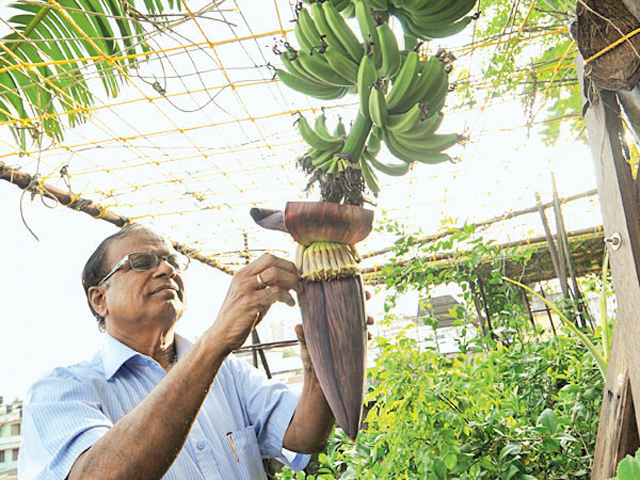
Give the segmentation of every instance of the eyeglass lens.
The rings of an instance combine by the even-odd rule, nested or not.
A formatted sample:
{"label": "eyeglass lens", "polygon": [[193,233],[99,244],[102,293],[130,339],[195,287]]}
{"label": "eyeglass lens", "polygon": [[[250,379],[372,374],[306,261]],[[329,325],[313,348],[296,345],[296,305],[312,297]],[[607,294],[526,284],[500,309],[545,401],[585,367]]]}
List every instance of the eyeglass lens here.
{"label": "eyeglass lens", "polygon": [[179,255],[173,254],[163,257],[148,253],[131,254],[129,258],[132,267],[134,270],[143,271],[148,271],[156,268],[158,265],[161,258],[166,258],[166,261],[174,268],[181,271],[185,269],[187,265],[187,261]]}

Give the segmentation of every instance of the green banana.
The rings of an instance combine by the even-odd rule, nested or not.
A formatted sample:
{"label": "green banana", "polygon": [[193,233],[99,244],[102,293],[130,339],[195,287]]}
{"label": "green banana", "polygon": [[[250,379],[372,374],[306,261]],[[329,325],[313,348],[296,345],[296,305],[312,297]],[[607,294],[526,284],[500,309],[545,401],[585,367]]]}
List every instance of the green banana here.
{"label": "green banana", "polygon": [[426,61],[420,61],[419,68],[419,74],[409,89],[410,93],[406,95],[393,107],[393,113],[401,112],[405,112],[415,105],[416,101],[423,101],[427,104],[428,110],[425,114],[428,116],[440,110],[444,105],[448,88],[448,77],[445,70],[445,65],[437,58],[431,57]]}
{"label": "green banana", "polygon": [[402,10],[404,12],[421,16],[432,15],[447,9],[453,8],[457,0],[406,0]]}
{"label": "green banana", "polygon": [[290,88],[299,92],[310,96],[316,98],[324,100],[331,100],[343,97],[347,92],[347,88],[324,84],[320,84],[301,77],[282,69],[278,69],[275,74],[280,80],[284,84]]}
{"label": "green banana", "polygon": [[373,125],[371,119],[362,115],[359,111],[346,139],[344,148],[340,155],[344,158],[347,158],[352,164],[357,164],[358,160],[362,154]]}
{"label": "green banana", "polygon": [[373,83],[377,80],[377,74],[374,62],[371,56],[365,54],[362,59],[359,66],[357,82],[360,106],[360,113],[364,116],[368,118],[370,117],[369,108],[369,99]]}
{"label": "green banana", "polygon": [[419,11],[408,11],[411,17],[418,26],[431,26],[435,27],[439,25],[442,26],[450,24],[455,22],[471,11],[477,2],[477,0],[458,0],[450,3],[447,7],[436,12],[427,13]]}
{"label": "green banana", "polygon": [[355,62],[359,64],[364,53],[364,49],[342,15],[341,15],[336,7],[329,1],[325,1],[322,5],[327,23],[344,48],[348,53],[349,57]]}
{"label": "green banana", "polygon": [[301,50],[298,54],[298,60],[307,73],[316,78],[319,83],[324,83],[329,85],[345,87],[352,85],[352,82],[338,74],[321,56],[317,51],[313,56]]}
{"label": "green banana", "polygon": [[453,23],[447,24],[443,26],[433,26],[431,27],[421,26],[421,31],[424,39],[428,39],[443,38],[455,35],[459,33],[467,27],[472,22],[472,17],[467,16]]}
{"label": "green banana", "polygon": [[376,132],[379,127],[375,127],[372,131],[368,139],[367,144],[367,149],[373,156],[377,156],[381,150],[381,146],[382,142],[380,136]]}
{"label": "green banana", "polygon": [[300,64],[297,58],[298,52],[290,50],[280,55],[283,64],[289,72],[297,76],[301,77],[314,83],[318,83],[317,79],[313,76],[308,73]]}
{"label": "green banana", "polygon": [[311,157],[311,162],[314,167],[320,167],[333,157],[335,150],[329,150],[327,151],[318,151],[315,153],[308,153],[308,156]]}
{"label": "green banana", "polygon": [[460,135],[454,133],[448,134],[433,134],[425,139],[415,140],[409,140],[396,136],[394,131],[384,130],[384,137],[385,143],[393,155],[405,161],[418,161],[426,163],[430,163],[441,157],[435,155],[460,142],[465,138]]}
{"label": "green banana", "polygon": [[[301,51],[311,52],[313,48],[313,42],[309,40],[303,30],[300,18],[295,22],[294,31],[299,47]],[[299,12],[307,11],[303,9]]]}
{"label": "green banana", "polygon": [[332,137],[326,138],[318,134],[309,124],[305,117],[301,116],[298,120],[298,129],[304,141],[312,147],[323,150],[341,149],[344,145],[344,140],[340,139],[336,139]]}
{"label": "green banana", "polygon": [[327,141],[332,142],[337,139],[340,139],[340,136],[335,136],[331,134],[328,130],[326,126],[326,117],[323,110],[320,114],[316,119],[313,128],[316,134]]}
{"label": "green banana", "polygon": [[386,99],[388,110],[393,113],[401,113],[397,108],[400,103],[407,101],[407,98],[411,98],[412,92],[412,86],[415,80],[418,76],[419,66],[419,55],[417,51],[411,51],[406,56],[398,74],[392,83],[392,87]]}
{"label": "green banana", "polygon": [[298,13],[298,22],[300,25],[302,35],[306,38],[307,42],[310,46],[310,48],[304,50],[308,53],[312,53],[314,47],[318,47],[322,45],[321,38],[320,40],[321,34],[318,30],[314,21],[308,9],[303,8]]}
{"label": "green banana", "polygon": [[365,184],[374,196],[378,195],[380,191],[380,185],[379,180],[377,176],[374,171],[370,168],[368,157],[372,156],[365,147],[359,163],[360,167]]}
{"label": "green banana", "polygon": [[412,141],[413,140],[422,140],[427,138],[435,132],[436,132],[442,123],[444,115],[440,112],[438,112],[419,122],[410,130],[401,132],[397,131],[395,133],[396,137],[400,139]]}
{"label": "green banana", "polygon": [[370,156],[366,159],[371,163],[372,167],[384,174],[390,176],[402,176],[406,174],[411,167],[412,163],[407,162],[403,161],[399,163],[395,164],[387,164],[380,161],[373,155],[368,155]]}
{"label": "green banana", "polygon": [[390,132],[386,129],[382,130],[383,135],[383,139],[387,148],[392,155],[401,160],[408,163],[412,163],[416,160],[413,152],[407,152],[402,148],[401,143],[397,143],[396,139],[391,137]]}
{"label": "green banana", "polygon": [[354,3],[350,1],[348,5],[342,10],[340,12],[343,17],[347,19],[350,19],[355,17],[355,8]]}
{"label": "green banana", "polygon": [[387,108],[383,84],[381,80],[376,81],[371,89],[369,99],[369,115],[374,124],[381,127],[385,126],[387,118]]}
{"label": "green banana", "polygon": [[382,63],[382,58],[380,48],[380,43],[376,28],[376,24],[372,15],[371,10],[366,0],[353,0],[356,18],[364,40],[365,53],[367,49],[367,45],[370,45],[373,53],[373,57],[376,68],[380,68]]}
{"label": "green banana", "polygon": [[338,117],[338,122],[334,130],[333,136],[339,138],[343,138],[347,136],[346,128],[343,122],[341,117]]}
{"label": "green banana", "polygon": [[434,153],[437,152],[441,152],[463,141],[465,137],[456,133],[440,134],[434,133],[429,137],[421,139],[412,144],[407,141],[403,143],[410,148],[414,148],[414,146],[420,151],[430,152]]}
{"label": "green banana", "polygon": [[450,155],[442,152],[436,152],[438,153],[433,153],[422,156],[416,159],[417,162],[428,164],[437,164],[447,162],[454,162]]}
{"label": "green banana", "polygon": [[415,25],[408,12],[403,9],[401,10],[395,10],[394,14],[400,23],[405,36],[409,36],[418,39],[423,39],[423,35],[419,32],[419,28]]}
{"label": "green banana", "polygon": [[340,12],[346,8],[351,2],[351,0],[331,0],[323,2],[325,3],[329,3],[333,8],[339,12]]}
{"label": "green banana", "polygon": [[401,55],[396,36],[395,34],[387,22],[383,22],[376,27],[378,36],[380,43],[379,47],[381,52],[382,61],[381,66],[378,72],[380,76],[386,79],[394,78],[399,72],[401,65]]}
{"label": "green banana", "polygon": [[313,16],[313,20],[320,35],[325,41],[327,46],[343,54],[348,56],[349,54],[335,34],[333,30],[328,23],[325,17],[324,10],[320,2],[314,2],[311,7]]}
{"label": "green banana", "polygon": [[423,102],[418,102],[406,112],[398,114],[388,113],[385,126],[386,128],[395,132],[406,132],[411,130],[420,122],[427,117],[427,105]]}
{"label": "green banana", "polygon": [[389,5],[387,1],[388,0],[369,0],[370,7],[379,12],[386,11],[389,9]]}
{"label": "green banana", "polygon": [[357,84],[358,73],[359,65],[353,62],[350,57],[349,57],[329,46],[322,54],[323,57],[334,70],[338,74],[349,81],[354,85]]}
{"label": "green banana", "polygon": [[426,102],[430,113],[431,114],[441,111],[446,102],[447,95],[449,90],[448,75],[446,72],[446,66],[440,62],[442,64],[434,73],[432,82],[430,86],[421,98],[422,101]]}

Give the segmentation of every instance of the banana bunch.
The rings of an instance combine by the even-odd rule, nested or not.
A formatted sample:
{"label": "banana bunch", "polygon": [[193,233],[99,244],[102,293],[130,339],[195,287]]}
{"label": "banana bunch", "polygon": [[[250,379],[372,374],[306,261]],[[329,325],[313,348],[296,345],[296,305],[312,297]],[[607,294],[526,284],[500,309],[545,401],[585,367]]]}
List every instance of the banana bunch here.
{"label": "banana bunch", "polygon": [[425,40],[448,37],[460,33],[476,16],[465,16],[476,6],[477,0],[392,0],[389,11],[398,18],[405,34],[411,35],[417,38]]}
{"label": "banana bunch", "polygon": [[[299,51],[288,45],[281,57],[285,68],[278,70],[277,74],[281,81],[295,90],[320,99],[337,99],[348,93],[358,93],[359,111],[348,135],[341,121],[333,134],[327,130],[324,111],[312,126],[303,116],[297,121],[300,134],[310,148],[298,161],[305,172],[310,175],[310,183],[318,182],[324,199],[360,203],[361,197],[347,200],[346,196],[366,186],[376,196],[381,189],[376,171],[395,177],[406,174],[414,162],[439,163],[452,159],[443,151],[464,139],[461,135],[436,133],[442,122],[442,111],[449,88],[448,75],[452,58],[439,55],[423,60],[412,45],[407,47],[407,38],[432,38],[425,33],[430,29],[458,28],[478,0],[349,0],[361,34],[362,44],[344,18],[349,11],[343,0],[309,0],[309,7],[299,9],[295,30]],[[395,33],[388,23],[389,14],[397,15],[403,21],[406,50],[401,50]],[[377,159],[383,142],[400,163],[384,163]]]}
{"label": "banana bunch", "polygon": [[359,65],[365,50],[340,12],[342,3],[327,0],[312,2],[310,8],[301,8],[298,12],[298,18],[295,23],[295,34],[299,47],[299,51],[290,46],[280,55],[286,70],[282,69],[277,70],[276,74],[282,82],[294,90],[319,99],[335,99],[340,98],[350,91],[355,91]]}

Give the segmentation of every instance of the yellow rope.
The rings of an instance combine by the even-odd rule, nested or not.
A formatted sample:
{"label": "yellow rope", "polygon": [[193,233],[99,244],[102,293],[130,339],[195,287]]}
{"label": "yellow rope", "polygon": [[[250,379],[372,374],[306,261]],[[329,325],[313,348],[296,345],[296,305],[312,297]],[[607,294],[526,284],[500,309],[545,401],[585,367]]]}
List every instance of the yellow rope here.
{"label": "yellow rope", "polygon": [[622,43],[628,40],[639,33],[640,33],[640,28],[639,28],[625,35],[611,44],[601,50],[584,61],[586,65],[587,64],[596,59],[615,48]]}

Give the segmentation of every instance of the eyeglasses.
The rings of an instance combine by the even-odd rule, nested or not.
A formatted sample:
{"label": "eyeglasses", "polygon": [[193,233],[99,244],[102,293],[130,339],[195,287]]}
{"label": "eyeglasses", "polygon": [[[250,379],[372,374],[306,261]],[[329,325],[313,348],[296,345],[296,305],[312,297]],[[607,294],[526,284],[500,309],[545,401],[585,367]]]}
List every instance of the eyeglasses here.
{"label": "eyeglasses", "polygon": [[150,271],[157,268],[161,260],[165,260],[176,270],[181,272],[187,270],[190,263],[190,258],[182,254],[159,255],[151,253],[133,253],[128,255],[118,262],[113,268],[98,284],[98,287],[105,283],[108,279],[129,262],[130,269],[138,271]]}

